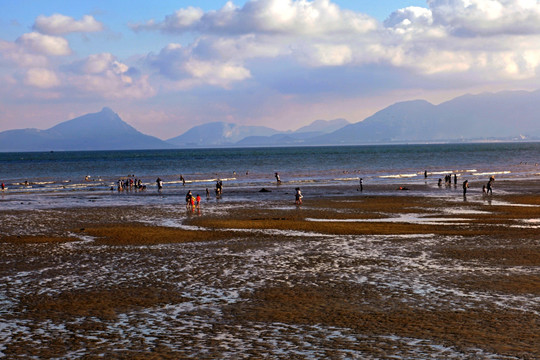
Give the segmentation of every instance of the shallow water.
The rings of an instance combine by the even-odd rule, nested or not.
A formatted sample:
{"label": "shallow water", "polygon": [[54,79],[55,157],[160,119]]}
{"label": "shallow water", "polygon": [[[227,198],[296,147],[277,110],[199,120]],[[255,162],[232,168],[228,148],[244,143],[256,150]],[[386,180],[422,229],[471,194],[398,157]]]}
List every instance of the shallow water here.
{"label": "shallow water", "polygon": [[[483,184],[491,176],[496,176],[497,181],[517,179],[539,179],[540,143],[495,143],[485,144],[380,145],[375,146],[218,149],[179,150],[16,153],[0,153],[0,180],[8,188],[0,193],[0,207],[7,209],[18,209],[104,205],[170,204],[181,199],[189,189],[204,196],[207,187],[214,198],[214,185],[218,178],[223,182],[225,195],[248,200],[257,197],[253,194],[264,188],[273,191],[265,196],[272,199],[297,187],[308,189],[316,195],[328,187],[349,187],[356,190],[362,177],[365,190],[395,184],[402,186],[421,186],[437,188],[437,180],[451,173],[454,188],[454,174],[460,184],[466,178],[471,184]],[[140,179],[147,190],[140,191],[133,188],[118,192],[118,180]],[[164,182],[164,189],[158,192],[156,180],[159,176]],[[274,172],[279,172],[282,182],[280,187],[276,186]],[[187,180],[184,186],[180,180],[180,174]],[[423,177],[426,170],[429,177]]]}

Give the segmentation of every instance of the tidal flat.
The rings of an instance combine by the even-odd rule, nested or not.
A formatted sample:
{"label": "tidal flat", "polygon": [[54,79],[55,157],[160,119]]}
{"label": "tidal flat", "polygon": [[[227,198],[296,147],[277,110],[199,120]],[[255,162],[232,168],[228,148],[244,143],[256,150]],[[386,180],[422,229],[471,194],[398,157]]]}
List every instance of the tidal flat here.
{"label": "tidal flat", "polygon": [[413,194],[393,189],[382,194],[356,193],[350,196],[307,197],[301,206],[276,200],[250,203],[229,201],[209,207],[203,202],[200,211],[185,210],[184,204],[135,208],[109,207],[1,211],[0,245],[0,358],[84,358],[177,359],[181,358],[370,359],[398,358],[409,359],[536,359],[540,357],[540,197],[535,181],[512,182],[513,188],[500,195],[463,197]]}

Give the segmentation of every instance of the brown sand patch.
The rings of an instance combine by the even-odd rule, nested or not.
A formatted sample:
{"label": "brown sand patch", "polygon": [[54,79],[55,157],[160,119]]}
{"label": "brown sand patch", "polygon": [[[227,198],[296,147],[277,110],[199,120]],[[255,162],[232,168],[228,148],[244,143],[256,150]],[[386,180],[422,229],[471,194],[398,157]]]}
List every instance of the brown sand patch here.
{"label": "brown sand patch", "polygon": [[540,274],[526,274],[524,275],[510,274],[508,275],[476,276],[462,275],[456,279],[454,286],[471,291],[482,291],[521,295],[525,295],[529,294],[539,296],[540,294]]}
{"label": "brown sand patch", "polygon": [[245,294],[246,302],[231,307],[230,314],[245,321],[270,322],[311,325],[320,324],[350,328],[366,334],[393,335],[404,337],[432,339],[443,344],[451,344],[464,351],[471,347],[479,348],[500,354],[530,358],[540,354],[540,350],[537,345],[540,341],[540,324],[536,316],[488,306],[488,309],[470,309],[461,311],[438,309],[432,310],[413,307],[402,301],[397,297],[389,297],[375,288],[367,286],[352,287],[348,285],[329,286],[322,284],[316,287],[277,287],[261,289],[252,294]]}
{"label": "brown sand patch", "polygon": [[55,243],[61,243],[75,241],[79,239],[73,238],[62,237],[46,236],[9,236],[0,238],[0,243],[23,244],[32,244]]}
{"label": "brown sand patch", "polygon": [[35,320],[43,320],[62,321],[82,317],[93,317],[105,320],[115,319],[119,313],[140,309],[184,302],[185,300],[178,292],[171,289],[152,286],[134,287],[119,286],[108,289],[76,290],[55,295],[27,294],[21,298],[17,311],[29,318]]}
{"label": "brown sand patch", "polygon": [[[514,204],[536,205],[540,207],[540,194],[528,195],[524,194],[521,194],[517,195],[507,195],[501,196],[501,200]],[[540,210],[537,209],[537,211],[540,211]]]}
{"label": "brown sand patch", "polygon": [[357,210],[364,212],[376,214],[380,213],[413,212],[428,212],[430,208],[437,206],[437,199],[414,196],[355,196],[344,201],[339,199],[306,200],[305,204],[311,207],[318,207],[320,208],[329,207],[333,209],[345,209],[349,212]]}
{"label": "brown sand patch", "polygon": [[486,263],[495,265],[514,266],[540,266],[540,247],[536,246],[524,246],[522,247],[459,247],[461,248],[450,247],[438,250],[440,256],[446,258],[448,257],[465,261],[473,261],[481,263]]}
{"label": "brown sand patch", "polygon": [[105,225],[85,228],[83,233],[96,237],[95,243],[101,245],[150,245],[155,244],[178,243],[208,241],[216,241],[231,238],[232,233],[224,231],[197,231],[155,226],[148,226],[140,224],[121,224],[119,225]]}

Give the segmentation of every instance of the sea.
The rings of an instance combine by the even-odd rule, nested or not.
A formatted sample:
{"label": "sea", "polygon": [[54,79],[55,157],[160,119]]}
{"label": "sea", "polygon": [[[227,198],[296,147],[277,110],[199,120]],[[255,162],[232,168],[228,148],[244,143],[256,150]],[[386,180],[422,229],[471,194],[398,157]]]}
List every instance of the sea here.
{"label": "sea", "polygon": [[[466,178],[470,183],[487,181],[493,175],[499,180],[540,179],[540,142],[517,142],[511,143],[407,144],[395,145],[241,148],[112,151],[65,151],[0,153],[0,180],[6,188],[0,193],[0,209],[67,208],[77,206],[97,206],[138,205],[179,202],[188,189],[203,196],[207,188],[213,197],[217,180],[223,183],[222,201],[232,200],[247,201],[258,196],[262,189],[268,190],[264,196],[271,198],[300,187],[306,195],[321,196],[330,188],[357,187],[361,178],[366,189],[387,185],[412,186],[416,184],[427,184],[436,189],[438,179],[450,174],[461,182]],[[119,191],[118,182],[140,179],[144,190],[134,187]],[[163,180],[163,189],[158,189],[157,178]],[[277,186],[276,173],[280,176],[281,184]]]}

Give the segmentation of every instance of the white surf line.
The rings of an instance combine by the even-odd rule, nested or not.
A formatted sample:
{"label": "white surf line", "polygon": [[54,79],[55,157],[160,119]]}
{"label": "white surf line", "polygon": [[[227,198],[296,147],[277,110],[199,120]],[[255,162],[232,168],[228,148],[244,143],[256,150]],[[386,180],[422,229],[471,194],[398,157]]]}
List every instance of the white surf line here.
{"label": "white surf line", "polygon": [[478,176],[495,175],[505,174],[509,174],[512,172],[510,171],[498,171],[494,172],[490,172],[476,173],[473,175]]}
{"label": "white surf line", "polygon": [[309,232],[289,230],[271,229],[249,229],[227,228],[218,229],[187,225],[184,224],[173,219],[168,219],[164,220],[158,221],[143,220],[139,222],[153,225],[162,226],[181,229],[185,230],[204,231],[228,231],[242,233],[248,232],[249,233],[258,233],[268,235],[277,235],[295,237],[331,237],[334,235],[314,232]]}
{"label": "white surf line", "polygon": [[404,174],[386,175],[382,175],[378,177],[380,178],[409,178],[416,177],[419,175],[415,173],[413,174]]}
{"label": "white surf line", "polygon": [[463,224],[460,222],[469,222],[473,219],[465,218],[455,218],[433,217],[428,218],[413,214],[412,215],[400,215],[399,217],[379,219],[328,219],[306,218],[305,221],[320,222],[333,222],[356,223],[354,222],[362,223],[376,222],[383,223],[410,223],[417,224],[440,225],[456,225]]}

